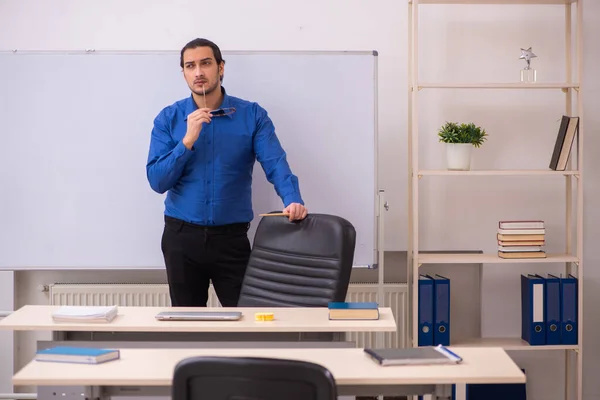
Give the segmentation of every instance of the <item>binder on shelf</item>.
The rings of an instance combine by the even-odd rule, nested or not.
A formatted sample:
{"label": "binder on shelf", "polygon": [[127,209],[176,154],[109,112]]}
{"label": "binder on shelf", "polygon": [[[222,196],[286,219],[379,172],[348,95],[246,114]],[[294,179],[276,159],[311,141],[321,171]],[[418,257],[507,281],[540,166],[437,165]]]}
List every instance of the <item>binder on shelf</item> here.
{"label": "binder on shelf", "polygon": [[434,322],[433,345],[437,345],[450,346],[450,280],[447,278],[436,274],[435,276],[429,276],[434,282]]}
{"label": "binder on shelf", "polygon": [[572,275],[565,278],[560,277],[561,285],[561,343],[564,345],[574,345],[578,344],[578,279]]}
{"label": "binder on shelf", "polygon": [[561,345],[561,315],[560,278],[548,273],[548,276],[545,281],[545,307],[544,305],[545,313],[546,339],[546,345]]}
{"label": "binder on shelf", "polygon": [[434,301],[434,282],[432,278],[426,275],[419,274],[418,295],[419,300],[418,309],[418,346],[433,346],[433,341]]}
{"label": "binder on shelf", "polygon": [[527,274],[529,275],[521,275],[522,332],[521,336],[523,340],[527,342],[531,345],[546,345],[546,333],[544,315],[544,297],[545,279],[538,275]]}

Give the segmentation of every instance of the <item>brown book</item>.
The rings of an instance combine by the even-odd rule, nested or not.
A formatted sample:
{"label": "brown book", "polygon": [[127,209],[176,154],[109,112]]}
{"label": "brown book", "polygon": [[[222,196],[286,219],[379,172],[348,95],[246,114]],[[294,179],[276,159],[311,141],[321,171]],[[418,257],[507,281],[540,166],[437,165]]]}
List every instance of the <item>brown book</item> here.
{"label": "brown book", "polygon": [[537,234],[544,235],[545,233],[545,228],[537,229],[503,229],[499,228],[497,233],[504,235],[530,235]]}
{"label": "brown book", "polygon": [[524,234],[520,235],[514,234],[497,234],[497,239],[500,241],[512,242],[531,241],[541,241],[545,240],[545,235],[541,234]]}
{"label": "brown book", "polygon": [[502,229],[544,229],[544,221],[540,220],[505,220],[503,221],[499,221],[499,228]]}
{"label": "brown book", "polygon": [[379,310],[377,302],[331,302],[328,304],[329,314],[329,320],[375,320],[379,319]]}
{"label": "brown book", "polygon": [[543,251],[529,252],[504,252],[498,251],[498,255],[500,258],[509,259],[515,259],[538,258],[545,258],[546,256],[545,252]]}
{"label": "brown book", "polygon": [[514,247],[525,246],[541,246],[545,245],[545,241],[543,240],[533,240],[529,241],[525,240],[515,241],[507,241],[499,240],[498,243],[501,246],[510,246]]}
{"label": "brown book", "polygon": [[565,170],[570,154],[572,145],[579,126],[579,117],[562,116],[561,123],[559,128],[555,145],[549,166],[550,169],[560,171]]}

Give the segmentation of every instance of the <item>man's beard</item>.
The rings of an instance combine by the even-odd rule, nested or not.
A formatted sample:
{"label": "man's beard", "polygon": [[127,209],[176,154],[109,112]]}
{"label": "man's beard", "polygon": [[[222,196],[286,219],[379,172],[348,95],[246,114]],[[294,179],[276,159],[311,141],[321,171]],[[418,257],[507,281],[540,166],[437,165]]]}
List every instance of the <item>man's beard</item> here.
{"label": "man's beard", "polygon": [[196,88],[192,89],[192,90],[196,95],[201,96],[208,95],[210,94],[217,89],[218,84],[218,80],[215,84],[210,87],[209,88],[206,84],[204,87],[204,90],[200,89],[193,90]]}

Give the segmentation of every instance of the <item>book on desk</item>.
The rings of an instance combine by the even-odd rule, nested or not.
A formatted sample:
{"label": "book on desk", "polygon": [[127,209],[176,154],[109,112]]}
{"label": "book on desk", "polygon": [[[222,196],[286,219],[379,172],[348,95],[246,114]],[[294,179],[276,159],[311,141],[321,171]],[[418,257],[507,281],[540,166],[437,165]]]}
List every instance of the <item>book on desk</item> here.
{"label": "book on desk", "polygon": [[52,313],[52,318],[54,322],[76,322],[99,323],[108,323],[113,321],[116,317],[118,313],[118,306],[63,306]]}
{"label": "book on desk", "polygon": [[120,358],[120,351],[117,349],[102,349],[82,347],[64,346],[58,346],[42,350],[41,350],[36,353],[35,360],[39,361],[52,362],[78,363],[85,364],[98,364],[118,359]]}
{"label": "book on desk", "polygon": [[383,366],[394,365],[428,365],[451,364],[457,364],[462,362],[462,358],[444,346],[439,345],[437,346],[428,346],[412,348],[365,348],[364,352],[370,356],[374,361]]}
{"label": "book on desk", "polygon": [[329,316],[329,320],[379,320],[379,310],[377,302],[328,302]]}

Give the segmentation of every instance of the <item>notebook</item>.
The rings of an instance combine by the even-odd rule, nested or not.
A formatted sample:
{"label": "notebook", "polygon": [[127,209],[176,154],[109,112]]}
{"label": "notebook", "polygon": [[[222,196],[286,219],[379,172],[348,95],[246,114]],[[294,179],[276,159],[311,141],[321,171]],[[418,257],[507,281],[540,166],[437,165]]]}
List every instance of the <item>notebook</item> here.
{"label": "notebook", "polygon": [[37,352],[35,358],[37,361],[58,362],[89,364],[97,364],[121,358],[119,350],[90,348],[67,346],[58,346],[52,348],[41,350]]}
{"label": "notebook", "polygon": [[243,313],[236,311],[183,311],[179,312],[171,311],[164,311],[166,312],[161,312],[154,317],[160,321],[236,321],[240,319]]}
{"label": "notebook", "polygon": [[364,352],[368,354],[373,360],[383,366],[394,365],[423,365],[446,364],[457,364],[462,362],[462,358],[445,347],[446,346],[439,345],[435,347],[431,346],[426,346],[414,348],[395,348],[373,349],[365,348]]}
{"label": "notebook", "polygon": [[375,302],[328,302],[329,316],[329,320],[375,320],[379,319],[379,313],[378,304]]}
{"label": "notebook", "polygon": [[82,322],[107,323],[112,321],[117,316],[118,310],[118,306],[63,306],[51,314],[54,322]]}

